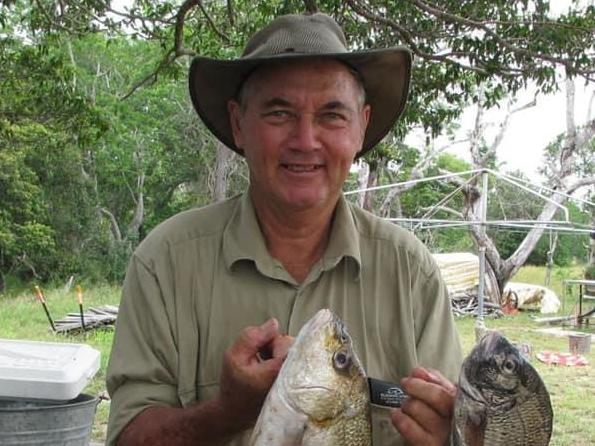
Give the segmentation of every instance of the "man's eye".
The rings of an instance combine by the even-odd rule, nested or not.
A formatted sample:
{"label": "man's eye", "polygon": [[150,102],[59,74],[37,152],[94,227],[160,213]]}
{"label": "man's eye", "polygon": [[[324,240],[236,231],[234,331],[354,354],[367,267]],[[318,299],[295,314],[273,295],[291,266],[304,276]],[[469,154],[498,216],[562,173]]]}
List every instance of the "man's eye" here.
{"label": "man's eye", "polygon": [[328,112],[323,114],[323,119],[327,120],[328,121],[332,121],[345,120],[345,117],[342,115],[338,113],[332,112]]}
{"label": "man's eye", "polygon": [[266,116],[269,117],[277,119],[285,119],[290,117],[291,115],[289,111],[285,110],[273,110],[266,113]]}

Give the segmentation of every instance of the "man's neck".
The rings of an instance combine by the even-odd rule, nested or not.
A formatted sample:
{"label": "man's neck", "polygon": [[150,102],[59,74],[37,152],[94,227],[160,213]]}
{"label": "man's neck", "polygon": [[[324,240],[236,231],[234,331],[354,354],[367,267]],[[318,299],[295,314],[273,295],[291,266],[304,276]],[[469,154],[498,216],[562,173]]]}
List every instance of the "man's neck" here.
{"label": "man's neck", "polygon": [[265,239],[267,248],[272,257],[280,261],[291,276],[300,283],[305,280],[312,267],[322,256],[327,246],[335,206],[331,207],[296,211],[291,211],[276,209],[253,198],[252,200],[259,223]]}

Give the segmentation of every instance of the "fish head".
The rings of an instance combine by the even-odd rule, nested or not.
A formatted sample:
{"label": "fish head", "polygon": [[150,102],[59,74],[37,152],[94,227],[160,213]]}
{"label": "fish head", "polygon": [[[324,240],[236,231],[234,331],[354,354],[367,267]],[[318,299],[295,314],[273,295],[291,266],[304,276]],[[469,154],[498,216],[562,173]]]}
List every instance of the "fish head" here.
{"label": "fish head", "polygon": [[525,394],[524,388],[527,381],[527,373],[529,365],[519,352],[504,336],[497,332],[488,332],[474,348],[465,360],[462,367],[459,385],[460,389],[470,398],[476,402],[485,404],[491,407],[509,407]]}
{"label": "fish head", "polygon": [[278,378],[280,389],[286,402],[295,410],[305,414],[310,419],[317,422],[333,419],[340,415],[350,418],[368,410],[369,398],[364,370],[355,352],[351,338],[340,318],[329,309],[322,309],[302,327],[285,361]]}

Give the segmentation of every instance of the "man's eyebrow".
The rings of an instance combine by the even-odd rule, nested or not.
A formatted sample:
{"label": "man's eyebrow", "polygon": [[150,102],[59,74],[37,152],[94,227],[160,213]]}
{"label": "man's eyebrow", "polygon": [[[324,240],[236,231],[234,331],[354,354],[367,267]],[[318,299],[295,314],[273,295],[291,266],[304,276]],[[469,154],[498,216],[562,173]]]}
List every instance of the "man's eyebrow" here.
{"label": "man's eyebrow", "polygon": [[277,106],[282,106],[286,107],[291,105],[289,101],[280,97],[273,97],[273,98],[263,101],[260,105],[261,108],[269,108]]}
{"label": "man's eyebrow", "polygon": [[347,105],[343,102],[338,100],[336,100],[328,102],[321,107],[324,110],[339,110],[352,111],[352,108]]}

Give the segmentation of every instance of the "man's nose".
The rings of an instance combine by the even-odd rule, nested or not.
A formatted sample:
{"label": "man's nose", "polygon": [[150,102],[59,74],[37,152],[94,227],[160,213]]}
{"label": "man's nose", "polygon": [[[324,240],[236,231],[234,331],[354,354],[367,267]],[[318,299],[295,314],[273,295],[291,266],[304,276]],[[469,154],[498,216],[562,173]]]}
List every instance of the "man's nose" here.
{"label": "man's nose", "polygon": [[295,122],[291,137],[291,147],[297,150],[307,151],[316,149],[320,147],[319,134],[319,128],[313,116],[309,114],[305,114],[300,116]]}

